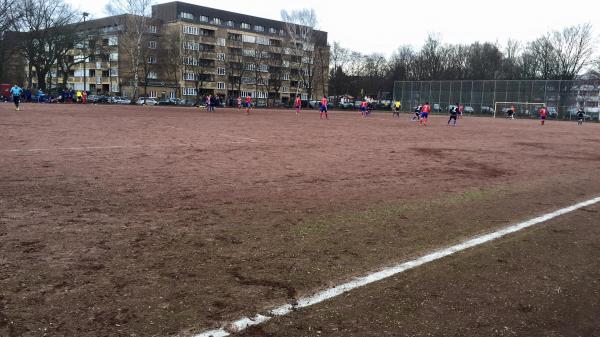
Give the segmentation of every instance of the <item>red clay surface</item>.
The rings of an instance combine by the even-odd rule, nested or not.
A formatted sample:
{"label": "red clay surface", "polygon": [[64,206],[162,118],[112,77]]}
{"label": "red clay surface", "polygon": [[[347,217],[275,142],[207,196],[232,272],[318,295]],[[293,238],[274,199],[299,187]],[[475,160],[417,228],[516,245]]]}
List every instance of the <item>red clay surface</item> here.
{"label": "red clay surface", "polygon": [[[541,128],[536,121],[471,118],[460,119],[458,128],[445,126],[446,118],[434,117],[432,127],[418,129],[407,114],[397,121],[387,114],[375,114],[374,118],[363,120],[355,113],[331,112],[329,121],[319,120],[316,112],[305,112],[297,118],[292,111],[254,111],[250,117],[236,110],[220,110],[213,114],[190,108],[52,105],[25,105],[20,113],[2,103],[0,115],[0,335],[15,336],[184,336],[221,325],[224,321],[255,313],[273,305],[293,301],[300,296],[444,245],[600,194],[600,151],[600,125],[552,122]],[[522,249],[544,250],[542,245]]]}

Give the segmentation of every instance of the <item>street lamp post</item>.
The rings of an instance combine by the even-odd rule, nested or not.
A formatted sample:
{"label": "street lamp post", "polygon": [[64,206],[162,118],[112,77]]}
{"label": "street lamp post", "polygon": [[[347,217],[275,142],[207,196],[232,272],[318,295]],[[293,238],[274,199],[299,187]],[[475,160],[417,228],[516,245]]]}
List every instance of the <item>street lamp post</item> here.
{"label": "street lamp post", "polygon": [[[83,81],[83,90],[86,91],[87,73],[86,67],[87,59],[87,41],[84,41],[84,52],[83,73],[84,76]],[[89,14],[88,12],[82,12],[84,25],[85,26],[86,19]]]}

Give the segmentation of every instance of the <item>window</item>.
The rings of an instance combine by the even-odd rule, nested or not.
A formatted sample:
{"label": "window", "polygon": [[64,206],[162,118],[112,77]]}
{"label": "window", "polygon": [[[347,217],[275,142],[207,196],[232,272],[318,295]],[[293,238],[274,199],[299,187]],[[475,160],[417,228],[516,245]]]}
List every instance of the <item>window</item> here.
{"label": "window", "polygon": [[260,70],[258,71],[265,72],[269,72],[269,66],[265,64],[260,64],[258,69]]}
{"label": "window", "polygon": [[110,69],[109,77],[110,76],[118,76],[118,70],[117,68],[114,68]]}
{"label": "window", "polygon": [[118,61],[119,55],[118,53],[110,53],[109,60],[110,61]]}
{"label": "window", "polygon": [[217,89],[219,89],[224,90],[225,88],[225,83],[223,82],[218,82],[217,85]]}
{"label": "window", "polygon": [[199,19],[201,22],[209,22],[209,18],[206,16],[200,16]]}
{"label": "window", "polygon": [[226,74],[226,69],[221,67],[217,68],[217,74],[221,76],[227,75]]}
{"label": "window", "polygon": [[225,61],[225,53],[218,53],[217,55],[217,59],[220,61]]}
{"label": "window", "polygon": [[108,39],[108,45],[111,46],[117,46],[118,44],[118,37],[116,36],[110,36]]}
{"label": "window", "polygon": [[194,73],[187,72],[185,73],[184,74],[184,80],[191,81],[195,80],[196,77]]}
{"label": "window", "polygon": [[288,68],[290,67],[290,64],[288,60],[284,60],[282,63],[282,66]]}
{"label": "window", "polygon": [[183,60],[183,64],[186,65],[198,65],[198,59],[189,57],[184,57]]}
{"label": "window", "polygon": [[279,35],[281,36],[285,36],[286,34],[284,30],[282,29],[279,30]]}
{"label": "window", "polygon": [[217,25],[221,25],[222,23],[221,19],[217,18],[213,18],[212,23],[212,24]]}
{"label": "window", "polygon": [[269,28],[269,33],[273,34],[277,34],[277,30],[274,28]]}
{"label": "window", "polygon": [[112,84],[111,87],[111,92],[115,93],[120,91],[120,88],[118,84]]}
{"label": "window", "polygon": [[232,21],[227,21],[226,25],[229,27],[234,27],[234,22]]}
{"label": "window", "polygon": [[149,72],[148,73],[147,78],[150,79],[157,79],[158,77],[156,72],[151,71]]}
{"label": "window", "polygon": [[76,55],[74,58],[74,62],[83,62],[85,58],[85,56],[83,55]]}
{"label": "window", "polygon": [[242,84],[256,84],[256,78],[252,77],[242,77],[241,80]]}
{"label": "window", "polygon": [[194,51],[203,50],[209,50],[207,45],[204,45],[197,42],[191,41],[184,41],[183,44],[183,49],[188,50],[196,50]]}
{"label": "window", "polygon": [[152,25],[148,27],[148,32],[151,33],[157,33],[157,27],[158,26]]}
{"label": "window", "polygon": [[301,94],[301,99],[303,100],[307,100],[308,98],[308,94],[304,93]]}
{"label": "window", "polygon": [[250,24],[242,22],[240,25],[240,28],[245,29],[249,29],[247,30],[251,29],[251,28]]}
{"label": "window", "polygon": [[157,42],[155,41],[149,41],[149,49],[156,49],[157,47]]}
{"label": "window", "polygon": [[268,92],[259,92],[261,91],[257,92],[256,93],[255,97],[259,99],[264,99],[268,98]]}
{"label": "window", "polygon": [[84,73],[82,69],[77,69],[79,70],[75,70],[74,73],[74,77],[83,77],[84,75]]}
{"label": "window", "polygon": [[288,73],[283,73],[282,77],[282,81],[283,80],[287,81],[290,80],[290,74]]}
{"label": "window", "polygon": [[183,26],[183,32],[184,34],[195,35],[200,35],[200,31],[199,27],[187,26]]}
{"label": "window", "polygon": [[194,88],[183,88],[183,95],[188,96],[196,96],[196,89]]}
{"label": "window", "polygon": [[281,92],[283,93],[287,93],[289,92],[289,88],[286,86],[282,86],[281,88]]}
{"label": "window", "polygon": [[302,57],[301,59],[302,63],[309,64],[313,64],[313,62],[312,58],[308,57]]}
{"label": "window", "polygon": [[241,91],[241,96],[244,97],[248,96],[255,97],[255,96],[254,92],[248,91]]}
{"label": "window", "polygon": [[255,31],[260,32],[264,32],[264,30],[265,30],[263,26],[258,25],[257,24],[254,28]]}
{"label": "window", "polygon": [[292,53],[291,52],[290,48],[284,48],[284,54],[288,55]]}
{"label": "window", "polygon": [[184,12],[181,12],[180,14],[180,18],[183,19],[193,20],[194,18],[193,14]]}
{"label": "window", "polygon": [[247,35],[243,35],[242,37],[242,41],[248,43],[256,43],[256,38],[255,36]]}
{"label": "window", "polygon": [[219,46],[226,46],[226,39],[224,38],[219,38],[216,40],[216,44]]}
{"label": "window", "polygon": [[151,91],[148,91],[148,97],[151,98],[157,98],[157,92],[153,90],[149,90]]}
{"label": "window", "polygon": [[149,56],[148,59],[148,64],[154,64],[158,61],[156,61],[156,57],[154,56]]}
{"label": "window", "polygon": [[245,70],[250,71],[255,71],[256,67],[257,66],[253,63],[250,63],[245,65]]}
{"label": "window", "polygon": [[244,57],[245,56],[250,57],[255,57],[256,55],[256,51],[251,49],[244,49],[242,53]]}
{"label": "window", "polygon": [[268,38],[262,37],[257,37],[256,39],[256,43],[262,45],[268,45],[270,44],[270,40]]}

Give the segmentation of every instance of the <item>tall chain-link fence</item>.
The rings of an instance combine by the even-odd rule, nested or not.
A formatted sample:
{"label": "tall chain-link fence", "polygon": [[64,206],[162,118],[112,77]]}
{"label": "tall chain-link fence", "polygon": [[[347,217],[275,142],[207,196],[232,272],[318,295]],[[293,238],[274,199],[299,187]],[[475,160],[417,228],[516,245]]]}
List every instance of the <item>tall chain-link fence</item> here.
{"label": "tall chain-link fence", "polygon": [[551,118],[566,120],[577,118],[577,110],[583,107],[587,120],[600,121],[600,80],[575,80],[571,81],[551,80],[482,80],[479,81],[397,81],[394,85],[394,100],[401,102],[403,111],[412,111],[419,105],[429,102],[432,108],[433,112],[446,113],[450,107],[458,103],[463,106],[464,114],[500,116],[510,107],[514,107],[516,114],[522,116],[538,117],[536,113],[531,108],[544,103],[547,107]]}

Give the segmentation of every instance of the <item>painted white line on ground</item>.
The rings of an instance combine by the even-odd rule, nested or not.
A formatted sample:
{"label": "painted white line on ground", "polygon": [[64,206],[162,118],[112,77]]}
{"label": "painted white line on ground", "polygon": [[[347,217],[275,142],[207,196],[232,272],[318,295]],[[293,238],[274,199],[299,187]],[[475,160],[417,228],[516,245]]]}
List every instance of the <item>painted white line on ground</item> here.
{"label": "painted white line on ground", "polygon": [[393,276],[403,272],[471,248],[497,239],[507,235],[550,220],[557,217],[600,202],[600,196],[529,220],[524,222],[509,226],[491,233],[475,237],[453,246],[441,249],[407,262],[402,263],[339,285],[316,293],[314,295],[298,299],[297,305],[286,304],[267,311],[263,314],[258,314],[252,317],[243,317],[235,321],[227,323],[223,328],[207,331],[193,336],[196,337],[225,337],[244,330],[251,326],[259,325],[277,316],[285,316],[294,310],[308,307],[333,298],[347,292]]}
{"label": "painted white line on ground", "polygon": [[249,142],[256,142],[259,140],[255,140],[257,139],[247,137],[239,136],[225,134],[221,134],[219,135],[228,138],[230,138],[239,140],[243,140]]}
{"label": "painted white line on ground", "polygon": [[30,152],[39,152],[62,151],[74,151],[97,150],[124,149],[152,148],[178,147],[192,146],[188,144],[173,144],[171,145],[133,145],[111,146],[93,146],[71,147],[47,148],[20,149],[0,150],[0,153],[7,153]]}

